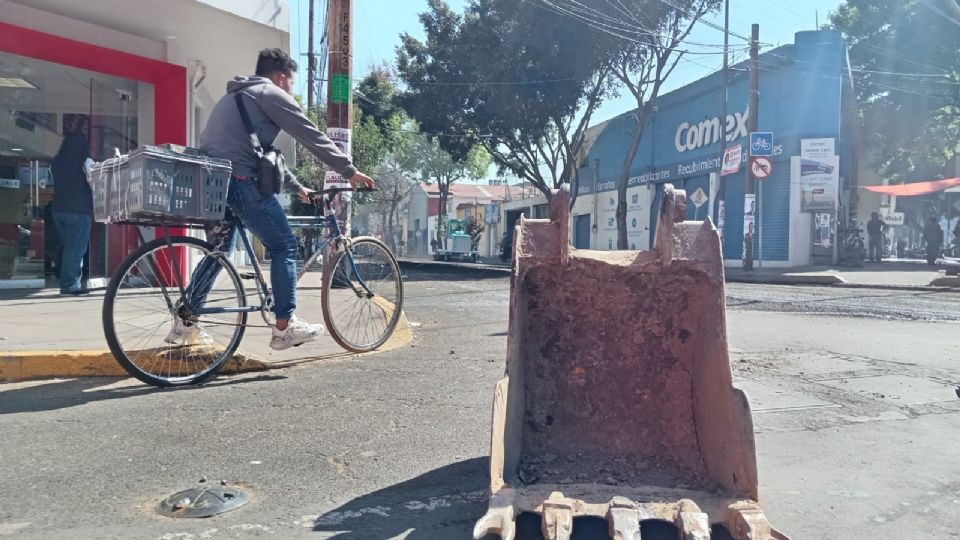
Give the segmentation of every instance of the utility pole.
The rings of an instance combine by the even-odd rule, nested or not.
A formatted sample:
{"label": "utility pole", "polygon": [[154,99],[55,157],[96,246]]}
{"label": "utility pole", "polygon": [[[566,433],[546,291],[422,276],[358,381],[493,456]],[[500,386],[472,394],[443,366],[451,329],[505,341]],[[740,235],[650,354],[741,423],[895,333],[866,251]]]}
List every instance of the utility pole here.
{"label": "utility pole", "polygon": [[[352,123],[353,119],[352,96],[352,0],[328,0],[327,33],[329,55],[328,68],[327,101],[327,134],[346,154],[352,154]],[[344,193],[337,196],[333,205],[344,235],[350,236],[350,193]],[[325,178],[325,187],[349,187],[349,181],[333,171],[327,171]]]}
{"label": "utility pole", "polygon": [[716,223],[722,243],[724,239],[725,219],[725,180],[722,174],[722,165],[727,146],[726,122],[728,103],[729,75],[729,0],[725,0],[724,7],[724,36],[722,76],[723,80],[723,98],[720,119],[720,162],[721,166],[717,171],[717,195],[718,199],[717,208]]}
{"label": "utility pole", "polygon": [[313,111],[315,106],[314,91],[314,83],[316,79],[316,67],[314,43],[315,9],[315,0],[308,0],[309,5],[308,12],[308,63],[307,86],[307,111]]}
{"label": "utility pole", "polygon": [[[748,111],[748,132],[752,133],[757,131],[758,121],[758,101],[759,93],[758,89],[759,77],[758,65],[759,43],[759,24],[752,24],[750,47],[750,89]],[[755,186],[756,180],[753,174],[752,167],[748,166],[746,173],[744,222],[753,221],[755,216],[747,213],[751,211],[749,199],[754,199],[756,208],[762,201],[755,201]],[[753,238],[754,234],[745,227],[744,236],[743,261],[743,269],[747,271],[753,271]],[[754,232],[759,224],[754,223]]]}

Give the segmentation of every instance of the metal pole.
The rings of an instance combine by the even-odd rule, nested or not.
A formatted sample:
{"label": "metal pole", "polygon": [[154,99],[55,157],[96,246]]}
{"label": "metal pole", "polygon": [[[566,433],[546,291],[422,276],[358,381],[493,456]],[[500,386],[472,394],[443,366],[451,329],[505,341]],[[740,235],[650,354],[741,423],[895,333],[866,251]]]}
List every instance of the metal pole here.
{"label": "metal pole", "polygon": [[723,97],[720,120],[721,126],[720,131],[721,135],[720,146],[720,168],[717,172],[717,191],[718,195],[717,212],[717,226],[722,242],[724,238],[725,220],[725,181],[722,172],[722,165],[727,143],[726,139],[727,135],[726,130],[728,102],[729,76],[728,52],[729,42],[729,0],[725,0],[724,11],[724,39],[722,75],[723,81]]}
{"label": "metal pole", "polygon": [[758,268],[762,270],[763,258],[763,228],[762,224],[763,218],[763,186],[764,182],[761,180],[758,188],[759,192],[758,196],[757,213],[758,211],[756,229],[758,234],[759,248]]}
{"label": "metal pole", "polygon": [[316,0],[308,0],[309,5],[308,12],[308,63],[307,86],[307,110],[310,111],[314,110],[315,101],[314,94],[314,83],[316,76],[316,66],[314,44],[315,6]]}
{"label": "metal pole", "polygon": [[[351,154],[352,142],[352,123],[353,119],[352,100],[352,0],[330,0],[328,4],[327,28],[329,59],[328,63],[327,106],[327,135],[348,154]],[[339,221],[344,235],[349,236],[351,232],[350,219],[350,193],[344,193],[335,197],[332,205]],[[349,181],[333,171],[327,171],[324,184],[328,187],[349,187]]]}
{"label": "metal pole", "polygon": [[[750,91],[748,111],[748,130],[751,134],[757,130],[758,120],[758,90],[759,74],[758,70],[759,24],[752,24],[750,50],[751,63],[750,68]],[[744,234],[743,257],[743,269],[747,271],[753,271],[753,234]],[[752,171],[752,167],[747,166],[746,178],[745,195],[755,195],[755,178]],[[745,203],[744,220],[749,209]],[[754,229],[756,233],[756,222]]]}

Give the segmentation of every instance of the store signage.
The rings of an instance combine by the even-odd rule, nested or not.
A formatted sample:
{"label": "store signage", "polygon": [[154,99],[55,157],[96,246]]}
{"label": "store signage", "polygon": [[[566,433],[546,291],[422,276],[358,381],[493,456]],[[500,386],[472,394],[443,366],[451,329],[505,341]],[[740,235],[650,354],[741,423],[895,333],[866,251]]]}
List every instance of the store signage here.
{"label": "store signage", "polygon": [[885,224],[889,226],[901,226],[905,224],[905,214],[902,212],[881,212],[881,217]]}
{"label": "store signage", "polygon": [[[721,135],[721,121],[718,116],[695,124],[684,122],[680,124],[675,132],[675,147],[678,152],[683,152],[719,142]],[[726,136],[726,142],[733,142],[749,134],[747,124],[748,112],[736,112],[727,116],[723,131]]]}
{"label": "store signage", "polygon": [[724,176],[735,173],[739,170],[740,164],[742,160],[742,147],[740,144],[730,147],[725,150],[722,168],[721,171],[721,176]]}
{"label": "store signage", "polygon": [[835,154],[835,139],[831,138],[818,138],[816,139],[801,139],[801,158],[810,159],[820,159],[833,157]]}

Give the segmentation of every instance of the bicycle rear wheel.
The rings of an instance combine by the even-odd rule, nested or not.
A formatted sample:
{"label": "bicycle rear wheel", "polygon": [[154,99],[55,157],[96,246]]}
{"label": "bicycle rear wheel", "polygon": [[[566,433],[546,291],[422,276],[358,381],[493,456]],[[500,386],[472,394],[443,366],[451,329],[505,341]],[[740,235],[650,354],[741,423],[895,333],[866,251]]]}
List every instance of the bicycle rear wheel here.
{"label": "bicycle rear wheel", "polygon": [[[185,302],[173,273],[170,250],[165,239],[161,238],[146,243],[133,252],[119,267],[108,285],[104,301],[102,315],[105,338],[114,357],[131,375],[148,384],[164,387],[197,384],[215,375],[236,351],[245,330],[247,313],[235,311],[247,305],[242,281],[233,266],[208,243],[191,237],[174,237],[169,240],[177,262],[184,265],[195,264],[197,269],[185,277],[183,285],[188,296],[192,296],[191,302]],[[209,289],[203,303],[204,307],[234,308],[231,312],[197,315],[191,311],[200,303],[197,290]]]}
{"label": "bicycle rear wheel", "polygon": [[332,338],[345,349],[354,352],[368,352],[381,346],[392,334],[402,313],[403,299],[403,286],[398,263],[386,245],[373,237],[361,237],[352,240],[350,250],[337,253],[325,273],[322,292],[322,307],[324,320]]}

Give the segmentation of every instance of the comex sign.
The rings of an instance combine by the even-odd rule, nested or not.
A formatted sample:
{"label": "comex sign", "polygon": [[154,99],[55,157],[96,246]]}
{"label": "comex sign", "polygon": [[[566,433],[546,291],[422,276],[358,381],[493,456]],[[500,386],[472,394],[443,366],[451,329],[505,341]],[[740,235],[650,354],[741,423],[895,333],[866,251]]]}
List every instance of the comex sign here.
{"label": "comex sign", "polygon": [[[684,122],[679,125],[675,133],[675,147],[678,152],[684,152],[690,150],[694,150],[703,146],[719,142],[720,138],[720,117],[715,117],[696,124]],[[747,121],[749,112],[736,112],[727,116],[725,125],[726,141],[731,142],[748,135]]]}

